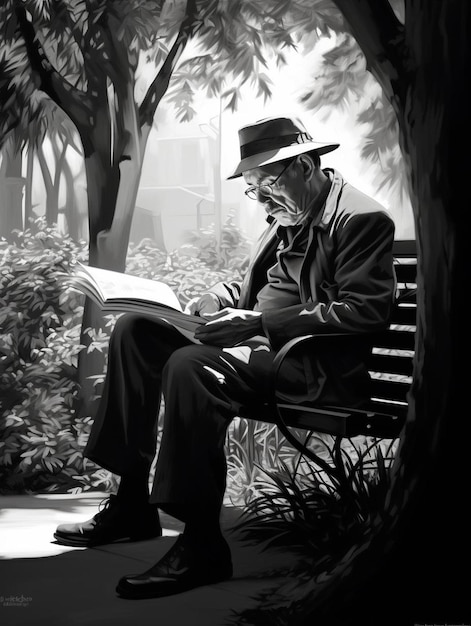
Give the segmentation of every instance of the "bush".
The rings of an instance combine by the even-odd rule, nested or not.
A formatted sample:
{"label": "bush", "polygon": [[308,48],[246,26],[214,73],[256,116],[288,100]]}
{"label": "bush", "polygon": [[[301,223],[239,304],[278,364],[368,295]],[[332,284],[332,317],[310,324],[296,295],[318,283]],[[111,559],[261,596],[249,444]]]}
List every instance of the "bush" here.
{"label": "bush", "polygon": [[221,240],[218,248],[214,230],[214,226],[204,229],[189,231],[187,235],[187,242],[167,255],[156,247],[152,240],[144,239],[138,244],[129,247],[126,269],[127,273],[147,278],[159,280],[168,283],[178,296],[183,305],[218,281],[235,280],[242,280],[247,265],[250,246],[246,236],[234,225],[233,214],[229,215],[221,230]]}
{"label": "bush", "polygon": [[85,247],[58,233],[56,229],[47,227],[44,220],[39,219],[25,232],[16,232],[13,243],[0,242],[0,330],[0,474],[3,491],[17,491],[41,489],[52,482],[68,481],[81,451],[83,424],[74,424],[72,416],[77,390],[77,358],[81,347],[79,341],[83,299],[79,294],[65,292],[60,277],[69,271],[73,262],[86,259]]}
{"label": "bush", "polygon": [[236,226],[234,220],[234,210],[228,214],[227,220],[221,229],[219,245],[218,246],[214,225],[204,229],[189,231],[186,244],[181,248],[186,250],[186,254],[196,256],[206,267],[219,271],[229,271],[230,276],[234,276],[234,272],[239,275],[245,271],[250,249],[249,243],[243,231]]}

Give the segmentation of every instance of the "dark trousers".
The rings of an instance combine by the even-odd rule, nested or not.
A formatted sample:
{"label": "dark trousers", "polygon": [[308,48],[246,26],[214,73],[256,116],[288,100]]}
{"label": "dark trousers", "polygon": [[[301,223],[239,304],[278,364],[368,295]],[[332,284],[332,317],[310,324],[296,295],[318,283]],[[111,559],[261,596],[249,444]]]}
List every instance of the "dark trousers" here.
{"label": "dark trousers", "polygon": [[[242,405],[255,405],[263,401],[267,392],[267,376],[275,354],[267,347],[255,342],[247,342],[242,346],[226,349],[191,343],[165,322],[137,315],[125,315],[118,320],[110,341],[108,368],[101,400],[84,455],[115,474],[132,476],[150,469],[156,450],[158,412],[162,394],[165,404],[164,427],[150,500],[168,511],[190,509],[196,505],[216,507],[222,504],[226,483],[226,463],[224,448],[227,427]],[[304,374],[298,363],[287,365],[286,380],[290,389],[304,388]]]}

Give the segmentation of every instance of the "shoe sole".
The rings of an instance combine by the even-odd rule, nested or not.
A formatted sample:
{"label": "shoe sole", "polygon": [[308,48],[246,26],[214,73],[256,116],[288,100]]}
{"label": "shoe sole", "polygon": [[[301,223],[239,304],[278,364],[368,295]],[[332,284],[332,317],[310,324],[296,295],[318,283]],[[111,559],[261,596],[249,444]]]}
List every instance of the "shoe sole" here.
{"label": "shoe sole", "polygon": [[99,542],[93,542],[89,540],[83,540],[68,538],[61,536],[54,532],[54,539],[61,545],[72,547],[96,547],[102,545],[107,545],[117,543],[131,543],[149,540],[162,537],[162,533],[145,536],[133,537],[123,537],[112,540]]}
{"label": "shoe sole", "polygon": [[145,591],[146,590],[140,591],[124,587],[118,584],[116,588],[116,592],[120,598],[133,600],[159,598],[173,596],[200,587],[212,585],[229,580],[232,576],[232,572],[226,576],[209,579],[203,582],[193,583],[189,582],[166,586],[163,585],[161,590]]}

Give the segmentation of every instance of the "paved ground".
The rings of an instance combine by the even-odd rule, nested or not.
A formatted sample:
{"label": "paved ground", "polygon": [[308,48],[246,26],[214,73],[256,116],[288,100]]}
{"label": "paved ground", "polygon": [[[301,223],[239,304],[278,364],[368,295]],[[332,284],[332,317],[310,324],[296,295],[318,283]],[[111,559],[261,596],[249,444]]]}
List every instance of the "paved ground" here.
{"label": "paved ground", "polygon": [[[290,567],[294,560],[292,555],[276,551],[263,551],[259,548],[246,545],[225,532],[233,552],[234,576],[230,581],[200,588],[170,598],[133,601],[119,599],[115,593],[116,582],[123,575],[143,572],[166,552],[181,530],[180,522],[163,515],[164,538],[131,544],[115,544],[93,549],[69,548],[54,543],[53,532],[59,523],[85,520],[91,517],[106,494],[95,493],[77,495],[0,496],[0,625],[5,626],[148,626],[221,626],[240,623],[236,615],[245,609],[256,606],[256,596],[261,592],[267,593],[287,578],[273,576],[273,570]],[[226,508],[223,513],[223,527],[228,530],[240,514],[237,510]]]}

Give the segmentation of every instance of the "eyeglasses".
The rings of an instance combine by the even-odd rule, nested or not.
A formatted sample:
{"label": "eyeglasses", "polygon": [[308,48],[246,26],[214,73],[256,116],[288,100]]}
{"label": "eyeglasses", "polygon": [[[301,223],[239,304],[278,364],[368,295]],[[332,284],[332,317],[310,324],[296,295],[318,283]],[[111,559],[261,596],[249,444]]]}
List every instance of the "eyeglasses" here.
{"label": "eyeglasses", "polygon": [[261,185],[248,187],[245,191],[245,195],[252,200],[259,200],[260,195],[265,196],[270,196],[273,192],[272,188],[286,171],[295,160],[295,157],[287,164],[276,178],[272,183],[266,183]]}

